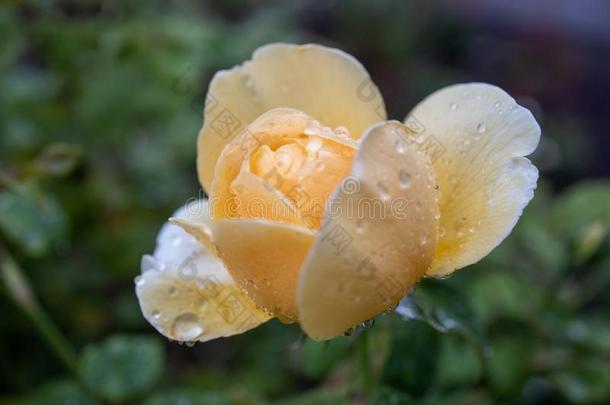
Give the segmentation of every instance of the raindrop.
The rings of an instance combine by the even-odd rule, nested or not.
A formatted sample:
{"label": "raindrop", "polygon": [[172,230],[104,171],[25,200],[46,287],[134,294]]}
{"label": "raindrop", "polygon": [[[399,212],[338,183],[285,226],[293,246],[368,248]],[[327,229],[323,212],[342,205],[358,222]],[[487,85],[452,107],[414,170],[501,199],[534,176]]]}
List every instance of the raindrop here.
{"label": "raindrop", "polygon": [[401,140],[397,140],[395,144],[395,148],[397,153],[402,154],[404,154],[406,150],[406,146],[404,142]]}
{"label": "raindrop", "polygon": [[143,276],[140,275],[135,277],[134,281],[136,285],[136,286],[140,286],[144,285],[146,281]]}
{"label": "raindrop", "polygon": [[339,126],[334,129],[335,134],[349,137],[350,134],[348,129],[347,128],[342,126]]}
{"label": "raindrop", "polygon": [[141,261],[141,269],[142,273],[152,270],[161,270],[156,259],[153,256],[149,255],[143,255]]}
{"label": "raindrop", "polygon": [[481,134],[485,132],[486,132],[486,125],[483,123],[481,123],[477,125],[477,132]]}
{"label": "raindrop", "polygon": [[373,328],[375,321],[374,319],[368,319],[370,320],[365,320],[365,321],[361,323],[361,327],[365,329]]}
{"label": "raindrop", "polygon": [[177,235],[173,237],[171,241],[172,246],[176,247],[182,244],[182,237],[178,235]]}
{"label": "raindrop", "polygon": [[383,183],[379,182],[378,185],[377,185],[380,197],[382,200],[387,201],[390,199],[390,195],[388,190],[386,186]]}
{"label": "raindrop", "polygon": [[428,236],[425,232],[421,237],[420,240],[420,244],[423,245],[424,245],[428,243]]}
{"label": "raindrop", "polygon": [[315,135],[319,135],[320,132],[318,127],[314,125],[310,126],[307,126],[304,130],[304,134],[311,136]]}
{"label": "raindrop", "polygon": [[450,103],[450,108],[453,112],[454,111],[458,108],[458,104],[454,102]]}
{"label": "raindrop", "polygon": [[194,341],[202,335],[204,331],[203,327],[200,323],[198,318],[196,314],[190,313],[183,313],[174,320],[172,327],[173,334],[177,339],[181,341],[190,342]]}
{"label": "raindrop", "polygon": [[325,168],[325,164],[322,162],[317,162],[315,166],[315,170],[319,172],[323,171]]}
{"label": "raindrop", "polygon": [[246,76],[244,82],[245,86],[249,89],[251,90],[254,89],[254,82],[251,76]]}
{"label": "raindrop", "polygon": [[494,105],[495,108],[500,108],[501,104],[500,100],[499,102],[498,100]]}
{"label": "raindrop", "polygon": [[152,316],[155,320],[159,320],[161,315],[159,310],[153,310],[151,314]]}
{"label": "raindrop", "polygon": [[307,143],[306,148],[308,152],[308,153],[313,154],[317,153],[321,148],[323,143],[322,139],[318,138],[319,137],[314,137]]}
{"label": "raindrop", "polygon": [[411,176],[406,170],[402,169],[401,169],[399,173],[399,183],[401,188],[404,189],[408,188],[411,184]]}
{"label": "raindrop", "polygon": [[360,234],[362,234],[364,231],[364,225],[361,219],[356,222],[356,232]]}

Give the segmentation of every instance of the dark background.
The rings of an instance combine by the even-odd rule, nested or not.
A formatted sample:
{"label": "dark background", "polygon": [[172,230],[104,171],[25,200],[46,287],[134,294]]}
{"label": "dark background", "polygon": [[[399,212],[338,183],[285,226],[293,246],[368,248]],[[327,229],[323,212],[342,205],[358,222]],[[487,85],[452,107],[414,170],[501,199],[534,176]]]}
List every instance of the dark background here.
{"label": "dark background", "polygon": [[[303,1],[99,1],[0,1],[0,259],[3,293],[0,297],[0,403],[247,403],[287,402],[292,404],[355,403],[608,403],[610,399],[610,175],[610,23],[610,3],[602,0],[564,1]],[[372,329],[358,329],[355,334],[323,345],[302,338],[299,328],[274,321],[244,335],[189,347],[168,342],[148,325],[140,314],[133,286],[141,255],[152,251],[159,227],[176,208],[200,193],[195,171],[196,141],[207,84],[215,71],[244,62],[259,45],[276,42],[321,43],[351,53],[366,66],[385,98],[390,118],[402,119],[417,102],[438,88],[459,82],[486,81],[502,87],[532,111],[542,128],[542,142],[532,158],[541,173],[538,192],[512,235],[491,256],[443,281],[426,280],[415,291],[420,320],[407,320],[395,315],[380,316]]]}

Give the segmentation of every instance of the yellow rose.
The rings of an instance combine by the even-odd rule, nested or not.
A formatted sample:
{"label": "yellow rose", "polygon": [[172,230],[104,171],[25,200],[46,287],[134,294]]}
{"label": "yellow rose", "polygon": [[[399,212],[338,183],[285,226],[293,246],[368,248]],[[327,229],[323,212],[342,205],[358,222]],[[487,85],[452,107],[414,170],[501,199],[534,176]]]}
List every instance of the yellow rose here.
{"label": "yellow rose", "polygon": [[422,276],[445,276],[483,258],[509,234],[532,196],[539,173],[526,157],[538,144],[541,130],[532,115],[500,88],[481,83],[460,84],[439,90],[416,106],[403,123],[387,120],[381,95],[360,63],[344,52],[316,45],[273,44],[262,47],[243,65],[217,73],[210,84],[198,144],[198,174],[210,200],[194,200],[178,211],[160,233],[154,255],[142,257],[142,275],[136,279],[136,290],[144,316],[165,336],[182,341],[203,341],[244,332],[275,316],[284,322],[298,322],[309,336],[319,340],[332,338],[394,306]]}

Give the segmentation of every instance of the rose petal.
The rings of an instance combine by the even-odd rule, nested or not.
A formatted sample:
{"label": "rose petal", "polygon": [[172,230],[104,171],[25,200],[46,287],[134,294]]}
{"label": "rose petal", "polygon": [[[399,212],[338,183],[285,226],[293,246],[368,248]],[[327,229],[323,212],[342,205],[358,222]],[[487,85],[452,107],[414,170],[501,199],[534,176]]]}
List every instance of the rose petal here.
{"label": "rose petal", "polygon": [[441,215],[439,241],[433,264],[428,274],[441,276],[478,261],[492,251],[512,230],[526,205],[532,199],[538,175],[537,169],[524,157],[534,151],[540,139],[540,128],[530,112],[517,104],[507,93],[497,87],[481,83],[473,83],[452,86],[439,90],[418,104],[406,120],[406,125],[415,132],[413,145],[428,153],[434,166],[441,193],[440,206]]}
{"label": "rose petal", "polygon": [[296,308],[296,287],[299,270],[314,239],[314,234],[305,227],[259,219],[216,220],[214,231],[214,241],[220,255],[232,276],[237,282],[259,306],[266,309],[285,322],[293,322],[297,319]]}
{"label": "rose petal", "polygon": [[[220,337],[235,335],[249,330],[271,318],[267,313],[257,308],[250,298],[238,288],[220,260],[211,253],[192,236],[174,224],[165,223],[157,239],[157,246],[153,256],[146,255],[142,259],[142,274],[136,278],[136,292],[143,315],[159,332],[171,339],[181,341],[205,341]],[[201,230],[209,220],[207,201],[200,200],[191,203],[177,211],[174,216],[183,223],[189,223],[196,229]]]}
{"label": "rose petal", "polygon": [[362,140],[352,167],[352,172],[334,192],[322,228],[302,269],[298,291],[299,320],[306,333],[314,339],[328,339],[342,334],[348,329],[394,306],[425,272],[431,262],[436,245],[436,235],[438,212],[437,192],[434,186],[434,174],[426,156],[412,149],[405,149],[404,128],[398,121],[375,125],[367,131]]}
{"label": "rose petal", "polygon": [[363,66],[353,57],[339,50],[316,45],[270,44],[257,49],[250,60],[232,69],[218,72],[211,82],[206,100],[204,125],[200,132],[198,144],[198,170],[201,183],[207,191],[211,184],[217,159],[225,145],[261,114],[276,107],[292,107],[300,110],[331,127],[345,126],[356,140],[371,124],[385,119],[386,113],[382,97]]}

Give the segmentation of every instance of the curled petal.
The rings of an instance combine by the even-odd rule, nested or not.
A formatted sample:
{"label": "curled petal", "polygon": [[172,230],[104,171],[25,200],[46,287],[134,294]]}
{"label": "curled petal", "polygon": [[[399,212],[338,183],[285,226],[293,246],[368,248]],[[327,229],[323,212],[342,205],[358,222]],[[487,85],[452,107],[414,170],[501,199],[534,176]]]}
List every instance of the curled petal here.
{"label": "curled petal", "polygon": [[328,210],[321,229],[302,269],[298,289],[299,320],[306,333],[314,339],[328,339],[342,334],[348,329],[394,306],[425,272],[431,262],[435,250],[438,213],[437,191],[434,186],[434,173],[426,155],[406,147],[404,127],[398,121],[374,125],[361,140],[350,174],[334,192],[327,206]]}
{"label": "curled petal", "polygon": [[207,191],[210,187],[216,162],[223,148],[252,121],[268,110],[279,107],[290,107],[303,111],[329,127],[345,126],[355,138],[359,138],[366,128],[386,117],[385,107],[381,95],[364,68],[356,59],[342,51],[317,45],[270,44],[257,49],[250,60],[239,66],[217,73],[210,84],[204,110],[204,124],[199,134],[198,149],[198,170],[201,183]]}
{"label": "curled petal", "polygon": [[213,239],[220,255],[234,279],[260,307],[264,308],[284,322],[293,322],[297,319],[296,300],[296,288],[299,271],[314,239],[313,233],[304,226],[282,223],[260,219],[244,219],[228,220],[216,220]]}
{"label": "curled petal", "polygon": [[[167,222],[163,227],[157,239],[157,246],[153,256],[146,255],[142,259],[142,274],[136,278],[136,292],[143,315],[159,332],[171,339],[190,342],[207,340],[239,334],[257,326],[271,318],[267,313],[257,308],[250,298],[238,288],[220,260],[192,236],[176,225]],[[208,238],[205,224],[209,222],[207,202],[203,199],[187,205],[173,215],[182,224],[189,224],[204,238]]]}
{"label": "curled petal", "polygon": [[540,137],[540,128],[531,113],[498,87],[481,83],[471,83],[452,86],[439,90],[418,104],[407,118],[405,123],[412,131],[412,145],[428,153],[434,166],[441,193],[440,206],[441,215],[438,246],[429,275],[443,276],[479,260],[491,252],[512,230],[525,207],[533,196],[539,172],[524,156],[534,152]]}

